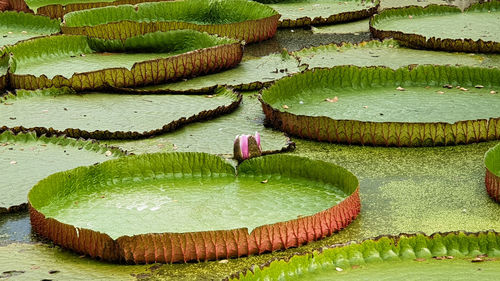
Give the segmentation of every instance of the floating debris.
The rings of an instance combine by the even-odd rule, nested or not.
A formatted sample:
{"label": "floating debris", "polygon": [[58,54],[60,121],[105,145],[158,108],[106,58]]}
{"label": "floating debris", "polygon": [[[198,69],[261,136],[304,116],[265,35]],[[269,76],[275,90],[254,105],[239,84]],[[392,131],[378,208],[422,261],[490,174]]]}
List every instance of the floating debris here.
{"label": "floating debris", "polygon": [[112,152],[109,150],[105,152],[105,155],[108,157],[112,155]]}
{"label": "floating debris", "polygon": [[288,109],[289,107],[286,105],[282,105],[283,110],[284,109]]}
{"label": "floating debris", "polygon": [[264,184],[268,183],[268,179],[266,179],[260,182],[263,184]]}
{"label": "floating debris", "polygon": [[405,91],[405,88],[399,86],[399,87],[396,88],[396,90],[401,91]]}
{"label": "floating debris", "polygon": [[463,87],[458,88],[462,91],[468,91],[468,89]]}
{"label": "floating debris", "polygon": [[444,86],[443,84],[443,88],[445,88],[452,89],[453,87],[453,86],[449,84],[445,84]]}
{"label": "floating debris", "polygon": [[485,87],[482,85],[475,85],[475,88],[481,89]]}
{"label": "floating debris", "polygon": [[444,94],[446,92],[441,91],[437,91],[438,94]]}
{"label": "floating debris", "polygon": [[493,90],[489,92],[491,93],[489,94],[496,94],[497,92]]}
{"label": "floating debris", "polygon": [[327,102],[334,103],[338,102],[338,97],[336,96],[333,98],[326,98],[325,101]]}

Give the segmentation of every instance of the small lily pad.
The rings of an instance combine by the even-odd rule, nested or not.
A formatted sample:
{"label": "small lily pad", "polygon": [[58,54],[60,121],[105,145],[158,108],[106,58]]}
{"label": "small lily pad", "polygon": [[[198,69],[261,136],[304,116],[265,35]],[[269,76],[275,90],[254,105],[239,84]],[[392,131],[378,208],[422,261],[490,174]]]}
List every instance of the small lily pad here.
{"label": "small lily pad", "polygon": [[70,34],[76,34],[108,39],[125,39],[129,37],[156,31],[166,31],[176,29],[191,29],[242,40],[248,43],[258,42],[272,38],[277,30],[279,14],[271,8],[256,2],[244,0],[186,0],[184,1],[175,1],[144,3],[135,5],[122,5],[115,7],[106,7],[79,11],[65,14],[62,29],[63,33]]}
{"label": "small lily pad", "polygon": [[[299,246],[310,241],[323,238],[345,227],[356,217],[360,210],[358,180],[350,172],[336,165],[293,156],[273,155],[254,158],[243,162],[237,169],[217,156],[201,153],[165,153],[126,157],[94,166],[82,167],[70,171],[55,174],[39,182],[29,193],[31,220],[34,231],[65,247],[107,260],[141,263],[223,259],[255,254],[286,248]],[[92,238],[96,242],[91,245],[85,242]],[[262,179],[269,179],[266,185],[261,184]]]}
{"label": "small lily pad", "polygon": [[0,114],[1,125],[15,131],[35,130],[40,134],[64,134],[71,137],[78,137],[98,139],[133,139],[147,137],[173,131],[189,123],[213,118],[234,111],[238,106],[242,97],[225,88],[219,88],[209,93],[212,97],[207,99],[207,93],[199,95],[140,95],[116,93],[104,93],[100,92],[77,94],[69,89],[49,89],[34,91],[19,90],[14,94],[7,95],[0,102],[1,109]]}
{"label": "small lily pad", "polygon": [[[88,165],[111,159],[124,155],[122,151],[94,143],[90,141],[83,141],[71,139],[63,137],[38,137],[33,133],[21,133],[16,135],[9,131],[6,131],[0,134],[0,169],[2,172],[2,180],[0,183],[0,213],[4,212],[15,211],[26,208],[27,194],[30,188],[41,179],[53,173],[76,167],[83,165]],[[106,151],[110,151],[111,155],[107,156]]]}
{"label": "small lily pad", "polygon": [[422,48],[449,51],[493,53],[500,53],[500,30],[498,26],[500,19],[500,2],[494,1],[480,4],[474,4],[463,12],[457,6],[431,5],[424,7],[409,7],[389,9],[385,10],[371,18],[370,29],[374,36],[381,39],[392,38],[399,40],[405,45],[414,48]]}
{"label": "small lily pad", "polygon": [[13,54],[10,61],[12,75],[10,81],[12,87],[31,90],[40,88],[69,86],[77,90],[87,90],[100,89],[108,87],[122,87],[155,84],[219,71],[236,66],[241,60],[243,46],[235,40],[213,36],[192,30],[175,30],[167,32],[157,32],[121,40],[110,40],[64,35],[32,39],[7,47],[7,51]]}

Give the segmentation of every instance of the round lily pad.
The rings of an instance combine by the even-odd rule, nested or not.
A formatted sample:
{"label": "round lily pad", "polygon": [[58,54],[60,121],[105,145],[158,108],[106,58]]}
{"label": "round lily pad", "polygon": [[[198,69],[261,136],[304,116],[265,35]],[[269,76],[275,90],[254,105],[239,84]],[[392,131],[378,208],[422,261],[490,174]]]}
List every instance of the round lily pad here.
{"label": "round lily pad", "polygon": [[392,38],[399,40],[405,45],[414,48],[420,48],[450,51],[477,52],[486,53],[500,53],[500,30],[498,26],[500,19],[500,2],[494,1],[481,4],[474,4],[463,12],[458,7],[442,5],[430,5],[426,7],[413,6],[401,8],[388,9],[372,17],[370,21],[370,30],[374,36],[381,39]]}
{"label": "round lily pad", "polygon": [[[122,158],[94,166],[80,168],[52,175],[38,183],[29,193],[30,214],[33,230],[61,245],[81,253],[107,260],[141,263],[209,260],[243,256],[299,246],[310,241],[320,239],[347,226],[360,212],[359,190],[357,178],[345,169],[329,163],[292,156],[274,155],[255,158],[244,162],[235,171],[234,167],[217,156],[201,153],[167,153],[163,154],[147,154]],[[90,238],[95,242],[91,245],[87,242]]]}
{"label": "round lily pad", "polygon": [[241,97],[228,89],[220,88],[208,93],[197,95],[140,95],[116,93],[91,93],[77,94],[71,89],[49,89],[33,91],[17,90],[16,95],[12,94],[6,96],[0,101],[0,105],[4,105],[0,113],[1,125],[13,131],[35,130],[40,134],[64,134],[71,137],[78,137],[98,139],[137,139],[169,132],[193,122],[210,119],[234,111],[241,101]]}
{"label": "round lily pad", "polygon": [[0,47],[10,44],[14,44],[20,41],[39,36],[60,33],[60,22],[57,20],[52,20],[43,16],[37,16],[32,14],[21,12],[15,12],[7,11],[5,12],[0,12]]}
{"label": "round lily pad", "polygon": [[7,46],[7,51],[13,54],[10,61],[11,69],[10,82],[11,86],[17,89],[26,89],[30,90],[43,88],[68,86],[76,90],[87,90],[100,89],[108,87],[122,87],[155,84],[219,71],[236,66],[242,58],[243,45],[232,39],[218,37],[192,30],[176,30],[167,32],[157,32],[130,38],[125,40],[110,40],[66,35],[37,38],[21,42],[13,46]]}
{"label": "round lily pad", "polygon": [[188,0],[184,1],[176,1],[145,3],[134,5],[122,5],[115,7],[106,7],[80,11],[69,13],[64,16],[63,33],[87,35],[94,37],[110,39],[122,39],[156,31],[166,31],[176,29],[192,29],[237,39],[250,43],[266,40],[273,37],[276,31],[280,15],[275,10],[262,4],[245,0]]}
{"label": "round lily pad", "polygon": [[280,27],[297,27],[311,25],[331,24],[351,21],[366,18],[376,13],[379,4],[379,0],[291,0],[255,0],[267,4],[281,14]]}
{"label": "round lily pad", "polygon": [[261,57],[256,57],[244,58],[240,64],[234,68],[226,71],[202,76],[187,80],[174,83],[155,85],[137,88],[129,88],[125,90],[138,93],[144,92],[153,93],[158,93],[172,91],[192,91],[207,90],[218,85],[224,85],[239,90],[247,91],[260,89],[265,86],[269,86],[273,82],[278,79],[286,76],[290,74],[299,72],[298,64],[297,60],[286,52],[280,54],[272,54]]}
{"label": "round lily pad", "polygon": [[[231,280],[274,280],[276,276],[285,276],[282,280],[352,280],[361,275],[355,272],[369,271],[373,275],[365,276],[369,280],[379,280],[378,276],[385,280],[389,276],[398,280],[413,279],[417,276],[416,273],[422,273],[422,280],[434,279],[445,280],[455,279],[460,280],[470,280],[471,274],[486,280],[499,274],[497,257],[500,257],[500,235],[494,231],[489,232],[467,233],[462,232],[436,233],[429,236],[422,234],[402,234],[398,236],[384,236],[359,242],[353,242],[325,247],[320,251],[295,256],[286,260],[281,259],[275,260],[261,266],[256,266],[243,272],[236,273]],[[467,274],[467,278],[463,278],[463,268],[469,268],[472,272]],[[474,273],[478,267],[485,268],[484,272]],[[476,263],[474,269],[466,265]],[[372,269],[379,268],[379,272]],[[450,267],[450,263],[456,265]]]}
{"label": "round lily pad", "polygon": [[16,135],[9,131],[6,131],[0,134],[0,169],[2,172],[2,180],[0,183],[0,213],[5,212],[15,211],[26,208],[27,194],[30,188],[41,179],[53,173],[77,167],[83,165],[89,165],[124,155],[120,150],[111,148],[88,141],[75,140],[63,137],[38,137],[33,133],[21,133]]}
{"label": "round lily pad", "polygon": [[367,144],[385,146],[428,146],[461,144],[500,139],[500,114],[497,109],[500,105],[500,97],[497,93],[500,87],[500,69],[441,66],[419,66],[415,68],[400,68],[396,70],[379,67],[362,68],[353,66],[340,66],[329,69],[315,69],[282,79],[261,93],[261,99],[267,122],[274,127],[295,136],[322,141],[353,144]]}
{"label": "round lily pad", "polygon": [[370,66],[384,66],[396,69],[397,68],[409,65],[425,64],[446,65],[456,65],[486,67],[500,67],[500,55],[494,54],[478,54],[449,52],[424,50],[419,50],[403,47],[396,40],[390,39],[383,40],[385,41],[373,40],[355,44],[346,43],[341,45],[333,44],[303,49],[293,53],[293,56],[298,58],[302,66],[306,66],[310,68],[321,67],[329,67],[343,65]]}
{"label": "round lily pad", "polygon": [[[149,0],[13,0],[16,1],[25,1],[27,5],[30,9],[34,11],[38,14],[47,16],[51,18],[61,18],[67,13],[82,10],[95,8],[109,6],[114,6],[126,4],[136,4],[144,2],[152,2]],[[171,0],[154,0],[157,1],[173,1]]]}
{"label": "round lily pad", "polygon": [[485,158],[486,172],[485,183],[488,193],[491,197],[498,202],[500,202],[500,144],[492,148],[486,153]]}

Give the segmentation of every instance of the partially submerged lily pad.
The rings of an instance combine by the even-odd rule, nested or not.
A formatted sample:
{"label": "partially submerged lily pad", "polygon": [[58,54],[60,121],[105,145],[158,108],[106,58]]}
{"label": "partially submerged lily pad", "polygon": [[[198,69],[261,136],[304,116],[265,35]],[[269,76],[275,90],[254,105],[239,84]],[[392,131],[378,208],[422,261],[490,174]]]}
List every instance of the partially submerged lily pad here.
{"label": "partially submerged lily pad", "polygon": [[263,121],[265,117],[256,96],[256,92],[242,93],[243,99],[240,105],[234,112],[215,119],[190,124],[173,132],[152,138],[136,140],[121,140],[107,141],[108,144],[119,147],[135,154],[178,151],[179,152],[203,152],[215,154],[222,154],[229,157],[233,151],[233,143],[235,135],[248,134],[258,132],[261,134],[262,142],[262,148],[265,154],[288,151],[294,148],[288,137],[279,131],[264,127]]}
{"label": "partially submerged lily pad", "polygon": [[63,137],[38,137],[33,133],[21,133],[16,135],[9,131],[6,131],[0,134],[0,169],[2,172],[2,180],[0,183],[0,212],[17,211],[26,207],[27,198],[27,194],[30,188],[41,179],[53,173],[77,167],[83,165],[88,165],[115,158],[124,155],[120,150],[97,144],[90,141],[84,141],[71,139]]}
{"label": "partially submerged lily pad", "polygon": [[498,26],[500,19],[500,2],[494,1],[481,4],[474,4],[463,12],[458,7],[439,5],[430,5],[424,8],[416,6],[384,10],[370,19],[370,30],[374,36],[381,39],[392,38],[399,40],[405,45],[414,48],[420,48],[451,51],[491,53],[500,53],[500,30]]}
{"label": "partially submerged lily pad", "polygon": [[[414,235],[404,234],[397,236],[385,236],[367,240],[359,243],[355,242],[337,245],[307,254],[295,256],[288,260],[276,260],[264,265],[236,274],[234,280],[273,280],[280,276],[280,280],[327,280],[340,278],[339,273],[346,270],[344,274],[348,277],[351,268],[364,267],[373,264],[381,265],[386,262],[397,268],[400,264],[407,268],[405,262],[419,263],[424,262],[428,265],[427,259],[442,260],[455,260],[461,263],[465,260],[469,263],[473,261],[490,261],[496,264],[491,269],[497,267],[496,271],[477,276],[498,276],[499,271],[496,259],[500,257],[500,235],[495,232],[483,232],[466,234],[462,232],[454,233],[438,233],[428,236],[421,234]],[[432,275],[432,279],[449,279],[448,271],[441,275],[439,268]],[[417,265],[413,264],[412,272]]]}
{"label": "partially submerged lily pad", "polygon": [[266,40],[273,37],[277,29],[279,14],[271,8],[256,2],[244,0],[188,0],[184,1],[177,1],[146,3],[135,5],[123,5],[116,7],[105,7],[69,13],[64,16],[63,33],[88,35],[92,37],[111,39],[123,39],[151,32],[178,29],[192,29],[237,39],[250,43]]}
{"label": "partially submerged lily pad", "polygon": [[[38,183],[29,193],[30,211],[32,226],[37,233],[52,240],[56,243],[82,253],[108,260],[140,263],[209,260],[243,256],[299,246],[310,241],[323,238],[345,227],[356,217],[360,210],[358,181],[354,175],[339,166],[298,157],[279,155],[264,156],[245,161],[237,169],[237,178],[233,166],[216,156],[200,153],[168,153],[164,154],[148,154],[123,158],[95,166],[83,167],[52,175]],[[89,239],[96,241],[92,246],[85,242]]]}
{"label": "partially submerged lily pad", "polygon": [[39,36],[60,33],[60,22],[57,20],[52,20],[43,16],[37,16],[32,14],[21,12],[15,12],[7,11],[5,12],[0,12],[0,48],[5,45],[17,43],[16,42]]}
{"label": "partially submerged lily pad", "polygon": [[289,77],[281,79],[268,89],[262,91],[261,99],[267,122],[274,127],[295,136],[322,141],[353,144],[365,144],[387,146],[428,146],[461,144],[500,139],[500,114],[497,109],[500,105],[500,96],[494,93],[500,86],[500,69],[440,66],[419,66],[413,69],[403,68],[395,70],[377,67],[363,68],[351,66],[341,66],[328,69],[314,69]]}
{"label": "partially submerged lily pad", "polygon": [[[16,1],[25,1],[28,7],[32,10],[38,14],[47,16],[51,18],[62,18],[66,14],[70,12],[101,7],[110,6],[116,6],[126,4],[136,4],[144,2],[153,2],[150,0],[13,0]],[[165,1],[173,1],[171,0],[154,0],[154,2]]]}
{"label": "partially submerged lily pad", "polygon": [[[108,87],[122,87],[155,84],[219,71],[236,66],[241,61],[243,48],[239,42],[231,39],[218,37],[191,30],[176,30],[167,32],[157,32],[130,38],[125,40],[109,40],[65,35],[39,38],[28,40],[6,48],[13,55],[10,61],[10,84],[17,89],[34,89],[69,86],[76,90],[87,90],[100,89]],[[33,53],[33,49],[40,50]]]}
{"label": "partially submerged lily pad", "polygon": [[152,265],[118,265],[106,263],[79,256],[69,251],[56,246],[39,243],[17,243],[4,246],[0,246],[0,278],[7,278],[7,280],[117,280],[121,281],[128,280],[132,281],[140,279],[137,277],[148,277],[155,271]]}
{"label": "partially submerged lily pad", "polygon": [[280,0],[256,0],[259,2],[267,4],[281,14],[280,27],[297,27],[311,25],[331,24],[352,21],[360,19],[367,18],[377,12],[379,0]]}
{"label": "partially submerged lily pad", "polygon": [[228,86],[235,89],[247,91],[260,89],[265,86],[269,86],[274,81],[287,75],[299,72],[298,61],[294,58],[285,52],[282,54],[273,54],[261,57],[244,59],[239,65],[232,69],[222,72],[203,76],[174,83],[163,84],[137,88],[130,88],[126,91],[141,93],[158,93],[172,91],[205,91],[220,85]]}
{"label": "partially submerged lily pad", "polygon": [[92,93],[78,94],[69,89],[50,89],[34,91],[19,90],[14,94],[7,95],[0,102],[3,108],[0,112],[1,125],[15,132],[33,130],[40,134],[64,134],[71,137],[77,137],[99,139],[133,139],[147,137],[173,131],[187,124],[198,121],[210,119],[234,111],[241,101],[241,96],[225,88],[219,88],[210,92],[197,95],[139,95],[120,93]]}
{"label": "partially submerged lily pad", "polygon": [[487,191],[491,198],[495,200],[500,203],[500,143],[487,152],[485,156],[486,174],[485,183]]}
{"label": "partially submerged lily pad", "polygon": [[403,66],[422,64],[451,65],[458,65],[484,67],[500,67],[500,55],[492,54],[478,54],[456,53],[411,49],[401,46],[396,40],[388,39],[383,41],[375,40],[368,41],[357,44],[344,43],[341,46],[334,44],[317,47],[309,48],[294,52],[293,55],[299,59],[302,66],[306,66],[310,68],[319,67],[329,67],[341,65],[372,66],[384,66],[396,69]]}

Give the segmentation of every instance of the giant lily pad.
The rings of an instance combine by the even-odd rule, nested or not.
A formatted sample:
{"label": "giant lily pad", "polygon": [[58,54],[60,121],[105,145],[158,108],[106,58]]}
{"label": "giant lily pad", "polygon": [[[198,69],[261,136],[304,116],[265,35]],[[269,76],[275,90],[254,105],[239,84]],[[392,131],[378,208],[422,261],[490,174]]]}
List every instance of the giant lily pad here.
{"label": "giant lily pad", "polygon": [[[354,175],[339,166],[292,156],[274,155],[256,158],[246,161],[238,167],[237,178],[233,166],[216,156],[200,153],[168,153],[164,154],[148,154],[123,158],[94,166],[78,168],[70,171],[55,174],[41,181],[30,191],[29,198],[32,227],[38,233],[65,247],[107,260],[141,263],[220,259],[261,253],[296,246],[325,237],[347,226],[356,216],[360,210],[358,181]],[[91,245],[87,242],[90,238],[95,242]]]}
{"label": "giant lily pad", "polygon": [[461,65],[487,67],[500,67],[500,55],[490,54],[479,54],[453,53],[411,49],[402,47],[396,40],[388,39],[383,41],[375,40],[354,44],[346,43],[339,46],[335,44],[303,49],[292,54],[299,59],[302,65],[310,68],[319,67],[328,67],[342,65],[371,66],[384,66],[396,69],[403,66],[420,64]]}
{"label": "giant lily pad", "polygon": [[269,86],[274,81],[287,75],[299,72],[298,61],[285,51],[281,54],[273,54],[261,57],[251,57],[243,60],[239,65],[232,69],[223,72],[212,74],[174,83],[163,84],[136,88],[120,89],[126,91],[137,93],[159,93],[173,91],[206,91],[221,85],[228,86],[235,89],[247,91],[260,89],[265,86]]}
{"label": "giant lily pad", "polygon": [[[468,234],[461,232],[454,233],[437,233],[430,236],[419,234],[415,235],[387,236],[363,241],[338,245],[308,254],[295,256],[288,260],[277,260],[270,263],[236,275],[238,280],[275,280],[279,275],[281,280],[324,280],[335,279],[345,277],[348,281],[349,274],[354,272],[351,268],[363,267],[357,270],[362,271],[371,265],[384,268],[384,263],[390,263],[392,267],[397,268],[401,267],[401,271],[393,275],[391,270],[391,278],[404,277],[413,279],[416,273],[423,272],[424,276],[428,274],[430,279],[449,279],[453,277],[459,277],[459,280],[470,280],[471,275],[467,275],[466,279],[460,278],[463,272],[457,273],[446,267],[447,262],[456,262],[463,266],[466,262],[470,264],[471,259],[477,262],[491,262],[495,265],[487,266],[484,273],[475,275],[484,278],[497,276],[500,272],[496,258],[500,256],[500,235],[495,232],[484,232]],[[447,270],[441,271],[441,267],[437,267],[433,262],[425,261],[429,259],[444,263]],[[434,272],[422,271],[426,266],[433,266]],[[369,276],[371,281],[381,274]],[[382,276],[387,277],[387,271]]]}
{"label": "giant lily pad", "polygon": [[6,131],[0,134],[0,167],[2,171],[2,180],[0,183],[0,191],[2,195],[0,198],[0,212],[15,211],[26,207],[27,197],[27,193],[32,186],[41,179],[53,173],[77,167],[83,165],[88,165],[123,155],[122,151],[87,141],[83,141],[59,137],[38,137],[33,133],[22,133],[16,135],[9,131]]}
{"label": "giant lily pad", "polygon": [[336,23],[353,21],[358,19],[367,18],[372,15],[377,11],[379,1],[377,0],[326,0],[255,0],[267,4],[281,14],[280,27],[296,27],[310,25],[331,24]]}
{"label": "giant lily pad", "polygon": [[398,8],[385,10],[371,18],[370,29],[374,36],[382,39],[391,37],[401,41],[404,45],[415,48],[421,48],[450,51],[478,52],[487,53],[500,53],[500,30],[497,25],[500,20],[500,2],[493,1],[486,3],[473,5],[463,12],[458,7],[439,5],[430,5],[426,7],[415,7]]}
{"label": "giant lily pad", "polygon": [[263,90],[261,100],[267,121],[274,127],[295,136],[322,141],[353,144],[366,144],[388,146],[428,146],[458,144],[500,139],[500,117],[497,109],[500,104],[500,95],[496,94],[500,86],[500,69],[440,66],[419,66],[413,69],[403,68],[395,70],[380,67],[362,68],[351,66],[342,66],[329,69],[315,69],[293,76],[281,79],[267,90]]}
{"label": "giant lily pad", "polygon": [[156,31],[166,31],[174,29],[192,29],[228,37],[244,40],[248,43],[263,41],[273,37],[277,28],[279,14],[271,8],[256,2],[244,0],[187,0],[181,1],[146,3],[135,5],[123,5],[116,7],[106,7],[69,13],[64,16],[65,23],[62,27],[63,32],[69,34],[80,34],[109,39],[122,39]]}
{"label": "giant lily pad", "polygon": [[[153,0],[155,1],[147,0],[24,0],[29,8],[34,11],[38,14],[47,16],[53,18],[61,18],[67,13],[82,10],[101,7],[110,6],[114,6],[126,4],[136,4],[144,2],[169,1],[173,0]],[[24,1],[22,0],[13,0],[16,1]]]}
{"label": "giant lily pad", "polygon": [[11,94],[6,96],[0,101],[0,105],[5,105],[0,112],[1,124],[13,131],[35,130],[40,134],[64,134],[71,137],[78,137],[98,139],[127,139],[145,137],[169,132],[190,123],[211,118],[234,111],[239,105],[242,98],[233,92],[224,88],[219,88],[212,92],[201,95],[139,95],[115,93],[93,93],[77,94],[73,91],[68,89],[62,90],[52,89],[33,91],[17,91],[15,95]]}
{"label": "giant lily pad", "polygon": [[14,55],[11,59],[11,85],[18,89],[37,89],[49,87],[56,87],[69,86],[77,90],[100,89],[110,86],[118,87],[135,86],[159,83],[214,72],[233,67],[239,63],[242,57],[242,45],[234,40],[225,38],[217,37],[191,30],[176,30],[167,32],[157,32],[130,38],[125,40],[109,40],[90,38],[83,36],[54,36],[27,40],[6,49]]}
{"label": "giant lily pad", "polygon": [[494,200],[500,202],[500,145],[496,145],[496,146],[492,148],[487,152],[485,157],[486,171],[486,175],[485,182],[488,193]]}
{"label": "giant lily pad", "polygon": [[60,32],[60,22],[57,20],[52,20],[46,17],[29,14],[21,12],[12,12],[8,11],[6,12],[0,12],[0,47],[5,45],[17,43],[19,41],[25,40],[37,36],[54,34]]}
{"label": "giant lily pad", "polygon": [[261,145],[265,154],[269,154],[288,151],[294,149],[294,145],[282,132],[264,127],[263,123],[265,116],[260,108],[260,104],[256,96],[256,92],[250,92],[248,93],[242,93],[243,97],[241,104],[234,112],[215,119],[198,122],[189,125],[172,132],[151,138],[135,140],[117,140],[107,141],[108,144],[119,147],[135,154],[178,151],[179,152],[204,152],[214,154],[219,154],[230,157],[233,152],[233,144],[235,135],[252,134],[259,131],[262,140]]}

